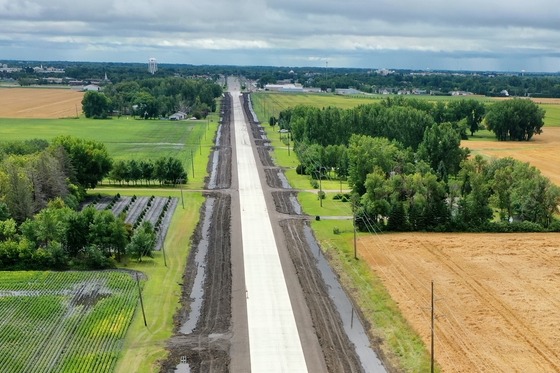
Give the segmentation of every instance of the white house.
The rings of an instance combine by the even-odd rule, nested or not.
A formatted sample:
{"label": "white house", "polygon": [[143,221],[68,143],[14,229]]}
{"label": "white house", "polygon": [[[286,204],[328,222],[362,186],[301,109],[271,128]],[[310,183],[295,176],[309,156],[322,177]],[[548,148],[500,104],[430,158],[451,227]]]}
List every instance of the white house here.
{"label": "white house", "polygon": [[169,120],[183,120],[185,119],[187,114],[181,111],[179,111],[169,116]]}
{"label": "white house", "polygon": [[82,88],[82,91],[100,91],[100,86],[94,84],[90,84],[85,86]]}

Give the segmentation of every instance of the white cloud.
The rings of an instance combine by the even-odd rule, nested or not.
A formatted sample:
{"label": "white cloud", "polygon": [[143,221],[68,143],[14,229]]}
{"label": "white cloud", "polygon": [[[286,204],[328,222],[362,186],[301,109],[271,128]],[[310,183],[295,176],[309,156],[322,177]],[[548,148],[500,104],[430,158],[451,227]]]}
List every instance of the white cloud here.
{"label": "white cloud", "polygon": [[325,58],[334,66],[370,66],[377,61],[380,66],[400,68],[424,68],[427,61],[441,68],[485,69],[496,66],[503,70],[522,65],[554,71],[560,70],[560,12],[553,0],[534,0],[530,2],[498,0],[472,0],[468,2],[393,0],[304,0],[216,0],[209,2],[196,2],[192,0],[168,0],[164,2],[141,0],[0,0],[0,59],[20,59],[35,55],[35,59],[68,59],[70,46],[72,59],[111,61],[144,60],[143,53],[151,50],[176,63],[193,63],[192,58],[207,64],[241,63],[248,64],[314,64],[322,66]]}

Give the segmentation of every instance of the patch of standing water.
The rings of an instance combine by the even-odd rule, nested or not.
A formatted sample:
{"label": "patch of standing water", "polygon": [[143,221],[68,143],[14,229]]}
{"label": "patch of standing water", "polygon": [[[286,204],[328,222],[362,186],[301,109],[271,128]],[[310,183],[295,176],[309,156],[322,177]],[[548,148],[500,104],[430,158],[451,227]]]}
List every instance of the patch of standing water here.
{"label": "patch of standing water", "polygon": [[221,133],[222,125],[221,123],[218,127],[217,132],[215,144],[215,146],[220,146],[221,137]]}
{"label": "patch of standing water", "polygon": [[296,214],[301,215],[302,213],[301,205],[300,205],[296,195],[291,194],[289,197],[289,199]]}
{"label": "patch of standing water", "polygon": [[279,179],[280,179],[282,186],[282,188],[287,189],[291,189],[291,187],[286,177],[282,171],[278,171],[277,174]]}
{"label": "patch of standing water", "polygon": [[175,372],[180,373],[190,373],[191,371],[190,367],[188,363],[181,363],[177,365],[175,369]]}
{"label": "patch of standing water", "polygon": [[205,268],[205,260],[208,250],[209,242],[208,237],[210,226],[210,222],[213,211],[215,199],[209,196],[205,204],[205,211],[201,234],[201,239],[198,244],[195,257],[196,273],[190,297],[191,301],[190,306],[190,311],[186,321],[181,327],[179,331],[184,334],[189,334],[193,332],[198,322],[201,315],[204,296]]}
{"label": "patch of standing water", "polygon": [[212,164],[212,169],[210,173],[210,178],[208,184],[208,189],[216,189],[217,170],[218,166],[219,158],[219,150],[214,150],[212,156],[212,161],[211,166]]}
{"label": "patch of standing water", "polygon": [[370,346],[369,339],[361,322],[354,308],[347,295],[342,288],[335,274],[323,254],[314,237],[310,227],[304,226],[304,232],[305,236],[312,253],[317,261],[317,266],[327,286],[328,292],[330,297],[333,301],[341,317],[344,329],[350,340],[354,345],[362,366],[366,372],[386,372],[386,370],[377,356]]}

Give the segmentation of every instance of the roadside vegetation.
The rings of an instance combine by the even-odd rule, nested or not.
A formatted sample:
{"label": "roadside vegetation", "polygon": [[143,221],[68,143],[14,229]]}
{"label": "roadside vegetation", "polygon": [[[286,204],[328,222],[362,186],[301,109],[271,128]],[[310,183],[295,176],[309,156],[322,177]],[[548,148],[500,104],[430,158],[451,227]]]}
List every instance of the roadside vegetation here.
{"label": "roadside vegetation", "polygon": [[[279,165],[287,168],[286,175],[294,188],[315,191],[300,192],[299,197],[305,213],[314,216],[312,227],[323,249],[371,326],[370,333],[383,341],[381,347],[388,358],[405,371],[429,371],[429,355],[423,341],[408,324],[380,280],[365,261],[359,260],[360,253],[354,249],[354,227],[351,219],[338,220],[320,219],[331,216],[347,217],[356,215],[357,237],[367,236],[389,230],[445,230],[530,231],[557,230],[556,212],[559,196],[558,189],[535,168],[509,158],[494,161],[471,156],[459,146],[461,139],[470,136],[496,142],[496,134],[485,130],[484,114],[494,111],[499,114],[506,105],[521,105],[519,100],[509,100],[507,104],[484,104],[475,132],[471,132],[468,118],[459,116],[453,121],[445,111],[459,104],[437,100],[419,105],[397,101],[397,105],[389,105],[381,100],[369,105],[370,115],[363,115],[364,106],[353,109],[335,109],[339,101],[343,107],[352,99],[330,96],[328,105],[297,106],[290,110],[282,100],[297,101],[297,95],[253,94],[253,100],[257,116],[267,118],[265,126],[275,149],[274,158]],[[543,112],[531,105],[531,109],[541,119],[532,134],[537,134],[543,125]],[[444,109],[439,124],[432,116],[438,106]],[[391,115],[399,118],[397,125],[385,127],[379,124],[391,121]],[[424,212],[416,215],[416,203],[422,204]],[[430,205],[434,198],[442,204]],[[530,129],[521,140],[528,140]],[[416,133],[414,125],[421,125]],[[406,171],[412,165],[412,172]]]}
{"label": "roadside vegetation", "polygon": [[516,99],[497,102],[487,108],[476,100],[465,100],[433,103],[416,99],[388,98],[376,104],[361,105],[351,109],[326,108],[320,109],[308,106],[298,106],[280,111],[277,118],[271,115],[269,123],[273,128],[277,125],[287,146],[289,141],[300,162],[295,169],[297,173],[309,175],[315,188],[324,179],[331,177],[347,181],[352,190],[352,198],[359,228],[363,230],[418,231],[529,231],[558,230],[560,225],[554,218],[560,197],[560,189],[533,167],[513,159],[487,160],[480,157],[469,157],[469,150],[461,147],[461,140],[473,135],[485,125],[495,133],[498,140],[527,141],[541,132],[544,124],[544,111],[531,101]]}

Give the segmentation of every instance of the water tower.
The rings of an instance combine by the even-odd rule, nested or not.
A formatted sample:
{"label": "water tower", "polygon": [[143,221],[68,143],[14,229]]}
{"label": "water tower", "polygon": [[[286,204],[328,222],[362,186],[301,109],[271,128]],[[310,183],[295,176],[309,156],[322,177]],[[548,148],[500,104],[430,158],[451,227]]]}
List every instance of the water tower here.
{"label": "water tower", "polygon": [[148,71],[153,75],[158,70],[157,65],[157,60],[154,58],[149,58],[148,67]]}

